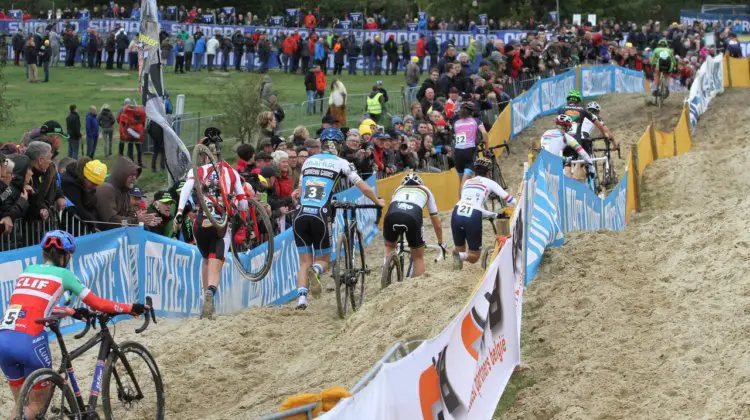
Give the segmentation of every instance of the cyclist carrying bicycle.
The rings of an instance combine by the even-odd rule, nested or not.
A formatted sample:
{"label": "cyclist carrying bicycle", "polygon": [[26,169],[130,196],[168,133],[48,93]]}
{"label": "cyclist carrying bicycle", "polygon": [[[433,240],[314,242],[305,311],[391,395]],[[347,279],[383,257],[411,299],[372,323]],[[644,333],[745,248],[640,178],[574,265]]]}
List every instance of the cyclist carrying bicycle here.
{"label": "cyclist carrying bicycle", "polygon": [[[197,217],[193,226],[196,244],[202,257],[202,282],[204,293],[204,300],[200,318],[212,318],[214,311],[214,299],[220,282],[220,278],[226,255],[230,248],[231,232],[228,225],[221,229],[217,229],[206,216],[209,211],[218,220],[226,211],[231,219],[232,208],[227,206],[223,198],[217,199],[210,195],[206,208],[198,208]],[[222,174],[218,174],[216,168],[204,158],[204,165],[200,167],[197,174],[190,170],[180,195],[175,223],[177,229],[184,219],[184,214],[185,207],[196,185],[196,176],[201,182],[197,185],[223,185],[222,190],[233,195],[239,209],[245,211],[249,209],[245,194],[242,179],[235,169],[222,159],[217,163]],[[212,153],[216,153],[216,141],[208,137],[202,139],[201,143],[209,147]]]}
{"label": "cyclist carrying bicycle", "polygon": [[[668,47],[668,43],[666,39],[662,39],[658,41],[657,48],[653,51],[650,62],[654,69],[654,80],[658,88],[654,90],[654,97],[658,94],[658,89],[661,73],[666,73],[667,77],[674,72],[677,66],[674,51]],[[669,94],[669,90],[668,83],[665,83],[665,99]]]}
{"label": "cyclist carrying bicycle", "polygon": [[545,131],[540,140],[541,148],[557,156],[563,157],[563,152],[566,147],[570,148],[586,163],[589,176],[595,176],[595,168],[589,154],[583,148],[569,133],[570,127],[573,122],[570,116],[562,114],[556,118],[555,123],[558,128]]}
{"label": "cyclist carrying bicycle", "polygon": [[[26,377],[36,370],[52,367],[52,359],[44,326],[35,322],[38,319],[49,317],[52,311],[65,292],[73,293],[94,310],[114,314],[142,315],[147,308],[138,302],[133,304],[114,302],[97,296],[78,279],[74,273],[66,268],[69,264],[76,249],[74,237],[66,231],[56,230],[45,233],[41,243],[43,263],[27,267],[17,279],[10,300],[0,324],[0,367],[5,375],[17,405],[20,389]],[[34,418],[41,409],[46,397],[44,390],[48,383],[42,382],[35,390],[26,409],[25,418]]]}
{"label": "cyclist carrying bicycle", "polygon": [[303,310],[307,308],[310,276],[315,282],[317,288],[320,284],[320,277],[326,270],[330,261],[333,212],[330,205],[333,197],[332,193],[340,179],[345,177],[374,203],[381,207],[385,204],[383,199],[378,198],[368,184],[363,181],[347,161],[337,156],[337,151],[346,139],[339,128],[326,128],[320,133],[321,153],[310,155],[302,166],[299,188],[293,192],[293,197],[299,197],[300,202],[294,218],[293,229],[300,262],[298,277],[298,298],[297,309]]}
{"label": "cyclist carrying bicycle", "polygon": [[462,189],[460,199],[454,208],[451,219],[451,228],[455,248],[453,252],[454,270],[461,270],[464,261],[474,264],[480,258],[482,245],[482,230],[483,218],[496,218],[497,214],[486,209],[482,206],[492,192],[509,205],[515,205],[515,199],[493,180],[486,178],[492,167],[492,162],[484,157],[478,157],[473,163],[475,176],[467,181]]}
{"label": "cyclist carrying bicycle", "polygon": [[404,234],[411,250],[414,263],[411,277],[420,277],[425,271],[424,257],[425,241],[423,236],[424,232],[423,221],[423,209],[427,207],[433,228],[440,246],[445,249],[443,242],[443,233],[438,214],[438,208],[433,194],[428,187],[424,185],[420,176],[415,173],[409,173],[404,178],[399,187],[394,191],[389,208],[385,216],[383,228],[385,259],[395,250],[400,234]]}
{"label": "cyclist carrying bicycle", "polygon": [[474,117],[475,106],[473,102],[466,101],[461,103],[459,111],[459,119],[454,122],[454,158],[456,171],[461,179],[459,189],[459,194],[464,184],[473,174],[473,163],[477,153],[477,136],[481,134],[481,141],[479,144],[488,143],[488,134],[480,120]]}

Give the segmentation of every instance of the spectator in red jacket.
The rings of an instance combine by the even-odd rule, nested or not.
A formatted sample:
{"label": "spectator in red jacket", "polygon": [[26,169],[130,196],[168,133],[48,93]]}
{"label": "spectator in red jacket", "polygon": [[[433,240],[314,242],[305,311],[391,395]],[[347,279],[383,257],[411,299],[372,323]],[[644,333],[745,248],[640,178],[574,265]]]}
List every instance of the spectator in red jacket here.
{"label": "spectator in red jacket", "polygon": [[416,45],[416,55],[418,58],[418,66],[421,74],[424,69],[424,63],[426,55],[426,43],[424,38],[424,34],[420,34],[419,38]]}
{"label": "spectator in red jacket", "polygon": [[314,29],[317,25],[317,20],[315,16],[312,12],[313,11],[309,11],[307,15],[305,16],[304,21],[304,26],[310,30]]}
{"label": "spectator in red jacket", "polygon": [[284,72],[288,73],[289,68],[292,57],[297,51],[297,47],[299,35],[296,31],[294,34],[289,36],[285,38],[282,44],[283,58],[283,62]]}
{"label": "spectator in red jacket", "polygon": [[520,56],[520,52],[519,50],[515,50],[511,53],[513,54],[512,65],[512,75],[513,79],[518,77],[520,72],[523,67],[523,61]]}
{"label": "spectator in red jacket", "polygon": [[377,24],[373,18],[368,18],[365,27],[365,29],[371,30],[375,30],[379,29]]}
{"label": "spectator in red jacket", "polygon": [[293,190],[293,181],[291,175],[289,161],[289,157],[287,153],[283,151],[276,151],[272,154],[274,163],[278,169],[275,181],[275,189],[279,197],[291,197]]}

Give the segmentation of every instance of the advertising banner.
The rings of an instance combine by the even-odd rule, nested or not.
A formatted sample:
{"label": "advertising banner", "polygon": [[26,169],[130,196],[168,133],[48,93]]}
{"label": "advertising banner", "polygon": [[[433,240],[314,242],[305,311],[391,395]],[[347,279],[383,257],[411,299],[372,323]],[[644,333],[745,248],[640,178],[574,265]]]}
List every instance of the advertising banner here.
{"label": "advertising banner", "polygon": [[740,34],[745,34],[750,33],[750,14],[732,14],[710,13],[703,13],[687,11],[680,11],[680,22],[691,27],[696,20],[705,23],[718,23],[723,26],[729,26],[733,32]]}
{"label": "advertising banner", "polygon": [[527,127],[531,125],[536,118],[541,114],[541,91],[540,84],[538,81],[524,94],[513,99],[511,103],[512,109],[512,136],[514,137]]}
{"label": "advertising banner", "polygon": [[581,74],[581,94],[585,97],[601,96],[615,91],[614,80],[614,71],[615,67],[605,65],[603,66],[582,66],[580,70]]}
{"label": "advertising banner", "polygon": [[615,84],[614,91],[618,93],[636,93],[643,92],[645,89],[643,77],[643,73],[641,72],[617,66],[614,70],[615,76]]}
{"label": "advertising banner", "polygon": [[568,91],[575,88],[576,84],[576,73],[574,69],[550,78],[543,79],[539,81],[541,92],[541,115],[549,115],[555,113],[566,104],[566,98]]}
{"label": "advertising banner", "polygon": [[602,199],[587,185],[571,178],[564,177],[564,214],[563,218],[564,222],[565,232],[600,230],[602,226]]}
{"label": "advertising banner", "polygon": [[386,363],[372,381],[363,389],[352,397],[341,401],[333,410],[323,415],[320,419],[437,419],[480,419],[491,418],[504,389],[519,361],[519,344],[516,289],[521,275],[514,272],[512,246],[504,246],[489,268],[470,302],[440,335],[424,342],[408,356],[393,363]]}
{"label": "advertising banner", "polygon": [[626,169],[618,184],[603,201],[603,208],[602,212],[603,222],[603,228],[614,231],[621,231],[625,229],[626,225],[625,215],[626,211],[628,183],[629,175]]}
{"label": "advertising banner", "polygon": [[[97,295],[111,300],[127,302],[143,301],[145,296],[152,296],[158,317],[185,317],[199,314],[202,299],[201,270],[202,259],[197,247],[145,231],[140,227],[128,227],[82,236],[76,239],[77,249],[70,266],[79,279]],[[216,302],[216,313],[232,313],[247,307],[282,304],[296,297],[296,277],[299,267],[299,259],[292,230],[288,229],[274,237],[274,255],[271,270],[267,276],[258,282],[246,282],[236,268],[233,258],[228,255],[221,276]],[[15,279],[30,265],[41,263],[41,250],[36,246],[4,252],[0,268],[0,313],[4,312],[13,290]],[[369,244],[379,231],[375,222],[375,210],[361,210],[357,216],[365,245]],[[262,245],[240,259],[243,263],[262,264],[267,251],[267,245]],[[370,202],[354,187],[337,194],[337,198],[360,202]],[[333,232],[342,231],[343,216],[339,216]],[[372,175],[366,180],[371,187],[376,188],[376,176]]]}
{"label": "advertising banner", "polygon": [[697,72],[688,96],[689,113],[689,117],[691,132],[695,129],[698,119],[707,109],[712,99],[719,93],[723,92],[724,88],[724,81],[723,56],[717,56],[715,57],[709,57],[701,66]]}

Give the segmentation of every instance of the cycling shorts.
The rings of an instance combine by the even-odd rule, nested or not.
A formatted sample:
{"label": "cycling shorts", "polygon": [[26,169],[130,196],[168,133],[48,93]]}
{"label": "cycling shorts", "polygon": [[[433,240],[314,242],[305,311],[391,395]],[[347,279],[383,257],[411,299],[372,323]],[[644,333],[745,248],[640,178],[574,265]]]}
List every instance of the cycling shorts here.
{"label": "cycling shorts", "polygon": [[[52,368],[52,362],[46,330],[35,336],[20,331],[6,330],[0,332],[0,366],[10,386],[15,388],[22,386],[26,377],[36,370],[44,368]],[[38,384],[34,389],[39,389],[48,386],[48,382]]]}
{"label": "cycling shorts", "polygon": [[457,172],[459,176],[463,176],[465,172],[468,175],[473,175],[473,163],[475,159],[477,150],[476,146],[471,148],[461,149],[454,149],[454,155],[455,167]]}
{"label": "cycling shorts", "polygon": [[200,213],[199,214],[193,226],[195,241],[201,255],[203,259],[217,259],[223,261],[230,246],[230,231],[227,226],[221,230],[217,230],[211,223],[207,217]]}
{"label": "cycling shorts", "polygon": [[306,206],[301,206],[296,213],[293,224],[295,243],[300,254],[313,254],[314,250],[316,255],[329,255],[331,252],[331,223],[330,210],[326,207],[321,208]]}
{"label": "cycling shorts", "polygon": [[457,214],[458,206],[453,211],[451,219],[451,227],[454,244],[456,246],[463,246],[468,244],[468,249],[472,251],[477,251],[481,250],[482,244],[482,224],[483,216],[480,210],[474,209],[470,216],[462,216]]}
{"label": "cycling shorts", "polygon": [[659,59],[658,62],[658,68],[660,72],[671,72],[672,70],[672,64],[673,64],[671,59]]}
{"label": "cycling shorts", "polygon": [[425,245],[422,213],[422,207],[404,202],[392,202],[383,221],[383,237],[386,242],[394,243],[398,242],[399,236],[403,233],[410,248],[414,249],[424,247]]}

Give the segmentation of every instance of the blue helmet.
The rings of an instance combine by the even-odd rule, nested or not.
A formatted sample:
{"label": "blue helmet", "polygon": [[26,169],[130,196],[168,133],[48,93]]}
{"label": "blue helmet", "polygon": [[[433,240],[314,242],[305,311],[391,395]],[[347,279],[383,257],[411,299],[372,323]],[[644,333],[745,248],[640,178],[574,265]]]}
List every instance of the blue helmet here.
{"label": "blue helmet", "polygon": [[330,127],[323,130],[320,135],[320,141],[323,142],[329,141],[342,142],[345,140],[345,136],[341,130],[337,128]]}
{"label": "blue helmet", "polygon": [[41,244],[43,251],[53,247],[68,253],[74,253],[76,249],[75,240],[71,234],[62,230],[55,230],[46,233],[43,238]]}

